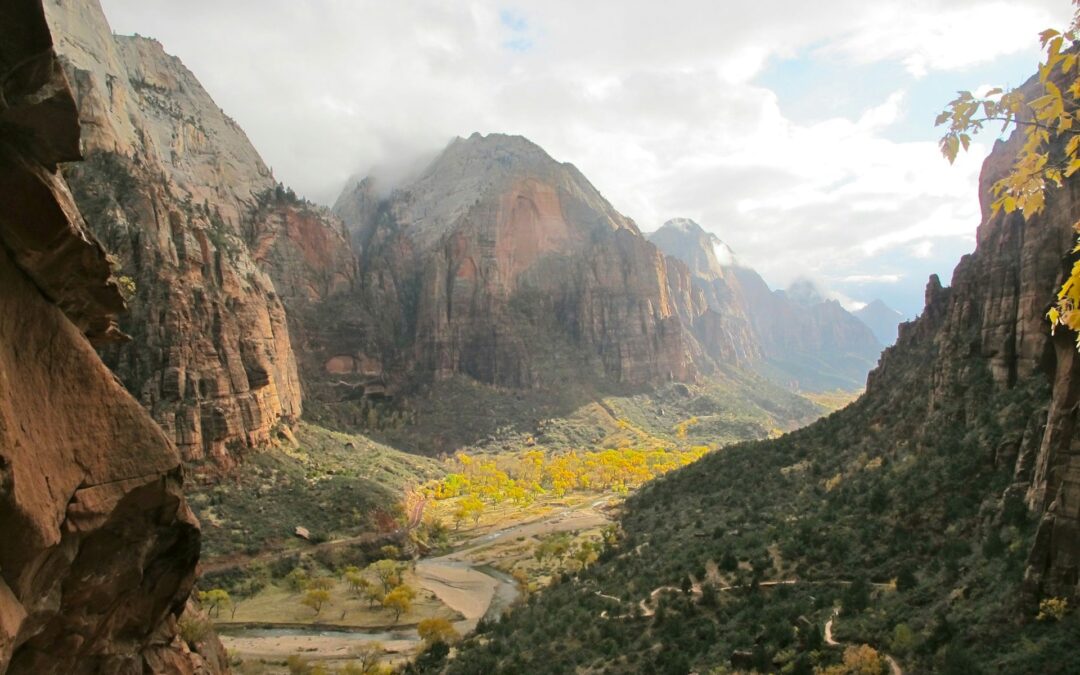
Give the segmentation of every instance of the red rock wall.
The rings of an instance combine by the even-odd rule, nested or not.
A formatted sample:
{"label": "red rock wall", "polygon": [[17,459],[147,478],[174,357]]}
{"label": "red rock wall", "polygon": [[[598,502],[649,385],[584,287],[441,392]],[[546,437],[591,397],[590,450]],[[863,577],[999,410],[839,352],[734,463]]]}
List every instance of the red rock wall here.
{"label": "red rock wall", "polygon": [[[135,338],[131,343],[102,349],[106,362],[174,440],[185,458],[212,470],[230,470],[246,450],[269,442],[276,426],[298,419],[302,411],[301,388],[284,304],[272,278],[253,256],[250,247],[275,248],[270,238],[304,242],[316,256],[340,231],[320,232],[321,221],[275,199],[275,180],[241,130],[221,112],[193,75],[153,39],[114,36],[96,0],[46,0],[47,11],[74,90],[88,150],[87,162],[64,170],[90,228],[115,257],[121,274],[135,281],[128,314],[121,319],[122,328]],[[296,294],[316,294],[340,283],[329,271],[297,282]]]}
{"label": "red rock wall", "polygon": [[12,74],[2,82],[5,107],[0,114],[0,533],[0,672],[34,674],[120,672],[206,673],[227,671],[219,650],[208,662],[177,637],[177,621],[192,587],[199,550],[199,528],[182,495],[183,472],[178,452],[158,426],[106,368],[86,337],[115,340],[114,318],[124,303],[110,279],[104,251],[87,232],[67,188],[56,172],[56,162],[78,159],[78,123],[71,94],[52,48],[40,0],[10,0],[0,8],[0,71]]}

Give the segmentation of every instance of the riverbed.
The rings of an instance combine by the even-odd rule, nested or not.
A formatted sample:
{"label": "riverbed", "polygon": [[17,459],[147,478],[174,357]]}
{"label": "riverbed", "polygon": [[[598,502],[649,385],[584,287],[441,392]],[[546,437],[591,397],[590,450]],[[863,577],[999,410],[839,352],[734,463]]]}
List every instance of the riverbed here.
{"label": "riverbed", "polygon": [[[575,507],[569,507],[537,519],[483,534],[470,539],[449,554],[418,560],[415,567],[415,574],[420,586],[433,594],[448,607],[462,616],[453,625],[462,636],[473,631],[481,618],[496,620],[520,597],[517,582],[509,575],[491,566],[492,550],[499,545],[558,532],[583,530],[604,525],[611,519],[603,510],[610,498],[604,498]],[[366,643],[379,642],[392,661],[404,658],[416,650],[420,641],[415,626],[371,629],[328,625],[310,626],[291,624],[285,625],[236,626],[219,628],[224,646],[245,660],[282,661],[290,655],[299,654],[318,661],[348,660],[353,649]]]}

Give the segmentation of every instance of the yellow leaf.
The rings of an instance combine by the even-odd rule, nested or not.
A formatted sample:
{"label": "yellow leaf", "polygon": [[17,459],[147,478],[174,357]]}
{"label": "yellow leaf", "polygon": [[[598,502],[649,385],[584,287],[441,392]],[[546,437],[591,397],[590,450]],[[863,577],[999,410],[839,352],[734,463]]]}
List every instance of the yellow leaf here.
{"label": "yellow leaf", "polygon": [[1041,43],[1044,49],[1048,42],[1053,38],[1060,35],[1059,31],[1052,29],[1047,29],[1039,33]]}
{"label": "yellow leaf", "polygon": [[1080,134],[1074,134],[1069,140],[1066,145],[1066,155],[1070,157],[1076,154],[1078,147],[1080,147]]}
{"label": "yellow leaf", "polygon": [[1016,199],[1010,196],[1005,196],[1002,201],[1002,205],[1006,213],[1011,213],[1015,211],[1017,207]]}
{"label": "yellow leaf", "polygon": [[1045,111],[1048,107],[1054,103],[1054,96],[1050,94],[1047,94],[1032,100],[1030,104],[1034,109],[1041,111]]}
{"label": "yellow leaf", "polygon": [[1071,310],[1065,313],[1060,321],[1074,331],[1080,330],[1080,311]]}

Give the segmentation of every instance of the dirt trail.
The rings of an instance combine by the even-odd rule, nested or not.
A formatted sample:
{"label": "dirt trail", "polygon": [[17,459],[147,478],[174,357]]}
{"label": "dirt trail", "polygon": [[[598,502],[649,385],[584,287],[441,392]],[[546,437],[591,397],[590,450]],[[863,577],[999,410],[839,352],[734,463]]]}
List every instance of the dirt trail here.
{"label": "dirt trail", "polygon": [[[851,643],[843,643],[835,640],[832,631],[834,622],[838,615],[838,611],[834,610],[833,614],[825,624],[824,629],[824,640],[827,645],[838,647]],[[891,675],[903,675],[903,672],[897,661],[890,655],[881,652],[890,670]]]}
{"label": "dirt trail", "polygon": [[[655,589],[644,599],[639,602],[640,616],[645,617],[655,616],[655,606],[658,596],[665,592],[683,593],[682,589],[676,586],[666,585]],[[794,579],[764,581],[757,584],[760,589],[785,585],[820,583],[836,584],[845,586],[850,585],[852,581],[839,581],[817,582]],[[833,637],[832,630],[835,619],[839,613],[835,610],[824,626],[824,640],[827,645],[837,647],[847,644],[836,641]],[[888,665],[891,675],[903,675],[903,671],[894,657],[881,651],[882,656]],[[717,592],[727,592],[743,589],[750,588],[752,584],[743,584],[715,588]],[[702,592],[701,583],[694,581],[689,592],[697,598],[701,598]],[[615,619],[630,618],[631,614],[623,614],[612,616],[605,610],[599,616],[604,619]],[[595,590],[595,595],[619,603],[624,603],[622,599]],[[891,584],[872,583],[871,586],[882,588],[891,588]]]}

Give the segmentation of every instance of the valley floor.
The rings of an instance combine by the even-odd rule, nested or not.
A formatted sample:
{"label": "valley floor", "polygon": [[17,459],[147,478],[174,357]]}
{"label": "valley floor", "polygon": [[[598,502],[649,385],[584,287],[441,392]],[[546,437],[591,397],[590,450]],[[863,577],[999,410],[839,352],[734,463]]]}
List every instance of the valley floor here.
{"label": "valley floor", "polygon": [[[507,508],[485,515],[479,524],[456,532],[450,553],[422,558],[403,577],[420,591],[411,609],[394,621],[391,613],[351,596],[344,581],[338,580],[331,592],[332,604],[317,616],[300,602],[300,594],[272,584],[253,597],[239,602],[234,614],[224,614],[214,623],[226,648],[240,664],[238,671],[268,673],[287,672],[286,659],[299,656],[308,663],[336,667],[355,661],[363,647],[373,645],[380,651],[384,663],[392,664],[412,657],[422,645],[416,626],[421,620],[436,617],[449,619],[461,636],[473,631],[482,617],[496,618],[529,589],[546,584],[555,570],[537,560],[536,551],[545,539],[565,532],[581,538],[598,537],[602,529],[612,522],[617,496],[582,493],[536,503],[527,508]],[[510,576],[517,569],[526,569],[525,575]],[[339,542],[311,546],[316,550]]]}

